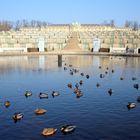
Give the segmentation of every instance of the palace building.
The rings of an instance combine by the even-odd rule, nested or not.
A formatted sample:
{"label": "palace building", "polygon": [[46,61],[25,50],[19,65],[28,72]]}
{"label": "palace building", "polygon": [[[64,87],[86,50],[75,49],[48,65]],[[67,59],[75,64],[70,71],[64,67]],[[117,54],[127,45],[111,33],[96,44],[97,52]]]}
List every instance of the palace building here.
{"label": "palace building", "polygon": [[135,31],[130,28],[123,28],[104,26],[97,25],[91,24],[81,24],[77,22],[70,24],[56,24],[48,25],[47,27],[33,28],[21,28],[17,31],[13,30],[0,32],[0,52],[40,52],[61,51],[74,51],[79,52],[77,51],[94,52],[107,52],[124,53],[128,51],[134,53],[140,53],[140,31]]}

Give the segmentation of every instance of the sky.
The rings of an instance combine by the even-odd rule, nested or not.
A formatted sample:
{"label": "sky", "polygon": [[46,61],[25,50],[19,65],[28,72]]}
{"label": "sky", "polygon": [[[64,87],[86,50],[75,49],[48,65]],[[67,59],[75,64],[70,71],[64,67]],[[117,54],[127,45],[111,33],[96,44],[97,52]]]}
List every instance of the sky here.
{"label": "sky", "polygon": [[25,19],[28,20],[34,20],[47,21],[51,23],[58,24],[69,24],[73,22],[78,22],[82,24],[100,24],[106,21],[114,20],[117,26],[123,26],[126,20],[137,21],[140,23],[140,0],[0,0],[0,20],[8,20],[13,21]]}

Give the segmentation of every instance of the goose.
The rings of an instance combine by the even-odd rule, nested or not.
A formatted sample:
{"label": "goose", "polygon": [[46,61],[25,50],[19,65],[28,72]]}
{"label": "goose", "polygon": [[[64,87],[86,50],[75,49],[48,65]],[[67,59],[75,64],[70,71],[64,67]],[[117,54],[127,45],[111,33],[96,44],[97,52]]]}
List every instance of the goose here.
{"label": "goose", "polygon": [[61,94],[57,91],[53,91],[52,94],[53,97],[58,96]]}
{"label": "goose", "polygon": [[13,118],[15,121],[20,120],[23,118],[24,114],[20,112],[16,112],[15,114],[14,112]]}
{"label": "goose", "polygon": [[131,102],[128,102],[127,106],[129,110],[130,109],[137,107],[136,106],[136,104]]}
{"label": "goose", "polygon": [[39,95],[40,99],[44,98],[48,98],[48,94],[47,93],[43,93],[41,91]]}
{"label": "goose", "polygon": [[61,132],[66,133],[64,134],[72,132],[76,129],[76,126],[74,125],[65,125],[61,127]]}
{"label": "goose", "polygon": [[44,128],[42,132],[42,135],[47,136],[49,136],[55,134],[55,132],[58,130],[55,128]]}
{"label": "goose", "polygon": [[10,101],[5,101],[4,106],[5,104],[6,109],[7,108],[11,105]]}
{"label": "goose", "polygon": [[25,94],[26,97],[32,96],[32,92],[30,91],[26,91]]}
{"label": "goose", "polygon": [[135,84],[132,86],[138,90],[139,86],[139,84]]}
{"label": "goose", "polygon": [[46,113],[47,111],[47,110],[40,108],[38,108],[34,111],[36,115],[41,115]]}

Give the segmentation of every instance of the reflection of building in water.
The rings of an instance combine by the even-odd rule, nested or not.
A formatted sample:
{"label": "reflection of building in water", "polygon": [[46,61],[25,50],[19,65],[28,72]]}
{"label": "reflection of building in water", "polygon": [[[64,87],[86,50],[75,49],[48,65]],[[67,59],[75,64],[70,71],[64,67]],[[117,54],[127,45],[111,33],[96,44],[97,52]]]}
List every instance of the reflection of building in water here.
{"label": "reflection of building in water", "polygon": [[44,68],[45,66],[45,56],[41,55],[39,57],[39,66],[40,68]]}
{"label": "reflection of building in water", "polygon": [[66,58],[66,62],[69,64],[71,64],[76,67],[87,67],[92,65],[93,61],[93,56],[84,55],[72,56],[74,55],[70,56],[71,55],[67,56],[63,56]]}

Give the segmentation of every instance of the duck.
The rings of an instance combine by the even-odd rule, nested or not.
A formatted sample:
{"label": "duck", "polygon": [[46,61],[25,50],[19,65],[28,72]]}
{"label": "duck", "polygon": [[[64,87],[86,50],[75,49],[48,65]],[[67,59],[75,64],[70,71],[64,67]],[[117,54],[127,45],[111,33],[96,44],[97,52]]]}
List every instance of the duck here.
{"label": "duck", "polygon": [[79,90],[76,94],[76,97],[79,98],[84,95],[83,94],[81,91],[80,92]]}
{"label": "duck", "polygon": [[100,74],[100,78],[104,78],[106,76],[104,74]]}
{"label": "duck", "polygon": [[101,86],[100,85],[98,82],[96,85],[97,88]]}
{"label": "duck", "polygon": [[132,86],[138,90],[139,86],[139,84],[135,84]]}
{"label": "duck", "polygon": [[79,88],[79,84],[77,82],[75,85],[76,88]]}
{"label": "duck", "polygon": [[60,130],[61,130],[62,133],[66,134],[72,132],[74,132],[76,128],[76,126],[74,125],[65,125],[63,126],[62,126]]}
{"label": "duck", "polygon": [[110,88],[108,91],[109,95],[111,96],[113,92],[114,91]]}
{"label": "duck", "polygon": [[55,128],[44,128],[42,132],[42,135],[45,136],[50,136],[54,134],[56,134],[54,133],[58,130]]}
{"label": "duck", "polygon": [[86,75],[86,78],[89,79],[89,75]]}
{"label": "duck", "polygon": [[138,80],[137,79],[136,77],[132,77],[133,82],[134,80]]}
{"label": "duck", "polygon": [[11,105],[10,101],[5,101],[4,106],[5,104],[6,109],[7,108]]}
{"label": "duck", "polygon": [[61,94],[57,91],[53,91],[52,94],[53,97],[58,96]]}
{"label": "duck", "polygon": [[70,88],[72,88],[72,84],[70,82],[67,86]]}
{"label": "duck", "polygon": [[42,115],[46,113],[47,111],[47,110],[40,108],[38,108],[34,111],[36,115]]}
{"label": "duck", "polygon": [[120,80],[124,80],[124,78],[122,77],[120,77]]}
{"label": "duck", "polygon": [[112,73],[114,73],[114,70],[112,68]]}
{"label": "duck", "polygon": [[64,70],[67,70],[67,67],[64,67]]}
{"label": "duck", "polygon": [[78,88],[75,88],[74,91],[74,93],[80,92],[82,91]]}
{"label": "duck", "polygon": [[83,80],[80,80],[79,84],[82,85],[83,84]]}
{"label": "duck", "polygon": [[73,71],[70,71],[70,75],[73,75]]}
{"label": "duck", "polygon": [[140,96],[137,97],[137,102],[140,102]]}
{"label": "duck", "polygon": [[20,112],[16,112],[15,114],[14,112],[13,118],[15,121],[20,120],[24,117],[24,114]]}
{"label": "duck", "polygon": [[84,73],[79,74],[82,76],[84,76]]}
{"label": "duck", "polygon": [[130,109],[137,107],[136,106],[136,104],[132,102],[128,102],[127,106],[129,110]]}
{"label": "duck", "polygon": [[40,99],[44,98],[48,98],[48,94],[46,93],[44,93],[40,92],[39,95]]}
{"label": "duck", "polygon": [[99,66],[99,70],[100,69],[103,67]]}
{"label": "duck", "polygon": [[32,96],[32,92],[30,91],[26,91],[25,94],[26,97]]}

